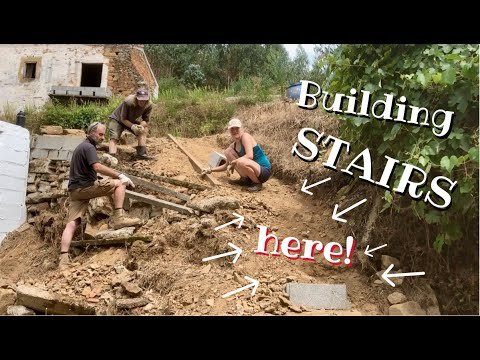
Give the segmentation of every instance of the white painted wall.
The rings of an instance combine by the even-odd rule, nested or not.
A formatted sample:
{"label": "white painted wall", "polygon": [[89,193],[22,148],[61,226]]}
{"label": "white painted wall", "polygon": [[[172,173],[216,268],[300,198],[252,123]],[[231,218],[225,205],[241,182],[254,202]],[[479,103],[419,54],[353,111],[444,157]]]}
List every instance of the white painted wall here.
{"label": "white painted wall", "polygon": [[25,203],[30,151],[30,138],[28,130],[19,126],[2,121],[0,121],[0,244],[7,233],[14,230],[26,221],[26,207]]}
{"label": "white painted wall", "polygon": [[[108,58],[103,55],[103,45],[64,44],[16,45],[0,44],[0,113],[4,112],[6,106],[11,108],[16,113],[27,106],[41,106],[49,99],[48,92],[51,86],[80,86],[82,63],[104,63],[101,83],[101,87],[107,87]],[[22,76],[21,61],[23,57],[32,57],[41,58],[41,66],[39,75],[36,79],[22,82],[20,78]]]}

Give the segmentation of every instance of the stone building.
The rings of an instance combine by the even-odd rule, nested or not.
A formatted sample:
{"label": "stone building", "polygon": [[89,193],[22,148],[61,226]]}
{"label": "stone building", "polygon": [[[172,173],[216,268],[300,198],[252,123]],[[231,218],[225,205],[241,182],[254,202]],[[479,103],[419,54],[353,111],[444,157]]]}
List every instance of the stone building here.
{"label": "stone building", "polygon": [[154,99],[158,97],[158,85],[149,64],[142,45],[112,44],[107,45],[95,44],[77,44],[15,45],[5,44],[0,46],[0,114],[9,111],[16,112],[30,106],[40,107],[52,97],[67,97],[108,99],[112,94],[124,96],[131,94],[137,87],[142,86],[149,88]]}

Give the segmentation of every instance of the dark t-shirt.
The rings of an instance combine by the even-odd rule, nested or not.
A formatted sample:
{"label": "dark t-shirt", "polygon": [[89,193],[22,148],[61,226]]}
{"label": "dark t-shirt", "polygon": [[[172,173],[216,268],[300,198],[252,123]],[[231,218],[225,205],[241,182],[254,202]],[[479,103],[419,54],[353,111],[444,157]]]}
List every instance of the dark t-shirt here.
{"label": "dark t-shirt", "polygon": [[109,117],[111,119],[115,120],[121,124],[121,120],[129,120],[130,122],[140,124],[142,120],[146,122],[149,122],[152,109],[152,103],[149,101],[145,107],[141,107],[137,105],[135,99],[135,95],[131,95],[126,97],[124,101],[119,105]]}
{"label": "dark t-shirt", "polygon": [[94,143],[87,139],[78,145],[74,151],[72,157],[70,167],[68,190],[69,191],[90,186],[97,180],[97,174],[92,165],[97,162],[99,162]]}

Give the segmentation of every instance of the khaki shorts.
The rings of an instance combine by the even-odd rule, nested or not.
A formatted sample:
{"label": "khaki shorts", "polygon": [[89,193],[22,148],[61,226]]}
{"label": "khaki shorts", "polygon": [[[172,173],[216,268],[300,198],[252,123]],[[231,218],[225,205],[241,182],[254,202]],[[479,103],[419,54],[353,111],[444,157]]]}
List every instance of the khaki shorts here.
{"label": "khaki shorts", "polygon": [[115,120],[111,119],[108,125],[108,129],[110,138],[111,139],[119,140],[121,135],[123,131],[128,131],[132,133],[134,133],[132,131]]}
{"label": "khaki shorts", "polygon": [[91,186],[83,188],[76,189],[70,192],[69,198],[70,202],[69,206],[68,211],[67,223],[82,217],[85,213],[88,207],[90,199],[102,196],[113,194],[115,187],[115,183],[113,179],[101,179],[103,180],[98,180]]}

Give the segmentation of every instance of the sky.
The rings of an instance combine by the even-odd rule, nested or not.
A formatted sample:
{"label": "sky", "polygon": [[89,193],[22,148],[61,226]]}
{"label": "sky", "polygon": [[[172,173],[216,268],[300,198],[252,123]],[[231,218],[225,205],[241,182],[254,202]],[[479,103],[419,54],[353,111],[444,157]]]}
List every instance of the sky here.
{"label": "sky", "polygon": [[[301,44],[304,48],[309,58],[311,64],[312,61],[314,57],[314,46],[317,44]],[[292,59],[295,57],[297,46],[300,44],[283,44],[286,49],[288,52],[290,59]]]}

